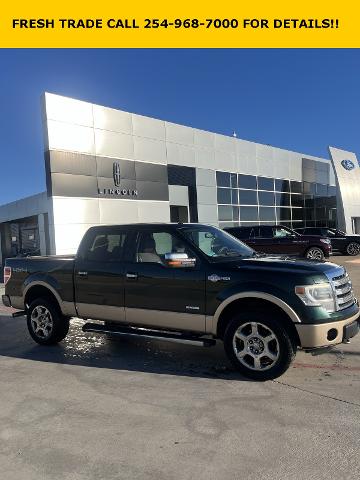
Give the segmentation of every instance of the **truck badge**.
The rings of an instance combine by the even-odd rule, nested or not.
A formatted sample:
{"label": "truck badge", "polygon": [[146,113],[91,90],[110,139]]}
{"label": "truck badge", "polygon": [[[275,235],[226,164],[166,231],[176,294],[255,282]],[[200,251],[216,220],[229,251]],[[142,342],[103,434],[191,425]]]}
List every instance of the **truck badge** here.
{"label": "truck badge", "polygon": [[232,279],[229,277],[221,277],[215,274],[211,274],[213,275],[208,276],[208,280],[215,283],[222,280],[223,281],[228,281]]}

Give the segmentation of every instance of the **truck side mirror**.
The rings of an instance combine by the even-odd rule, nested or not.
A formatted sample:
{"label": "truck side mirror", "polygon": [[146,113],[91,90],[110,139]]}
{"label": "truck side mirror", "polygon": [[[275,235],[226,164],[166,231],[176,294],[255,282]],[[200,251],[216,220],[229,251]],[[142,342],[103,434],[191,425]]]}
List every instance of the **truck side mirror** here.
{"label": "truck side mirror", "polygon": [[172,268],[174,268],[195,267],[196,263],[196,259],[194,258],[189,258],[187,254],[185,253],[166,253],[165,256],[165,261],[166,265]]}

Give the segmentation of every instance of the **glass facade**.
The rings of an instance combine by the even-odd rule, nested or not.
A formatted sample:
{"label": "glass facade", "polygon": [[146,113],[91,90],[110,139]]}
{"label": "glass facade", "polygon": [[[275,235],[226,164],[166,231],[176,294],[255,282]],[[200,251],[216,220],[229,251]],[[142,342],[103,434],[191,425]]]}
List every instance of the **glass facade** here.
{"label": "glass facade", "polygon": [[217,187],[218,217],[221,227],[241,225],[282,224],[292,228],[299,228],[307,226],[335,227],[336,217],[336,187],[321,183],[290,181],[291,180],[248,175],[216,171]]}

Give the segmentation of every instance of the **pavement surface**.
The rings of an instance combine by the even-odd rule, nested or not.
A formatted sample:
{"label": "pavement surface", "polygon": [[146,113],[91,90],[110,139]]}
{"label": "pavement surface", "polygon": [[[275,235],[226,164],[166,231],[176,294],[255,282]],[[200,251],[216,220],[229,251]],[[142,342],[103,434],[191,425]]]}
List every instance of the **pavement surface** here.
{"label": "pavement surface", "polygon": [[[81,332],[81,320],[74,320],[67,339],[56,347],[41,347],[32,342],[27,332],[24,318],[11,318],[9,309],[0,305],[0,478],[4,480],[79,480],[152,479],[156,480],[189,479],[205,480],[250,479],[360,479],[360,334],[348,345],[341,345],[329,353],[314,357],[299,351],[292,367],[279,380],[262,383],[246,381],[234,371],[223,353],[222,344],[210,349],[142,339],[114,339]],[[332,261],[345,265],[352,278],[356,293],[360,298],[360,258],[333,257]]]}

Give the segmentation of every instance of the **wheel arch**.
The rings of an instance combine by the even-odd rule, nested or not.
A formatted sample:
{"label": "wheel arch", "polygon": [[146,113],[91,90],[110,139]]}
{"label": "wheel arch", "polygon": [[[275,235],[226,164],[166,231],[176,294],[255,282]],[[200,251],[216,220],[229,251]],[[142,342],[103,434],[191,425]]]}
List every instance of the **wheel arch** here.
{"label": "wheel arch", "polygon": [[294,310],[286,303],[277,297],[267,293],[255,292],[245,292],[234,295],[226,299],[217,309],[213,318],[212,333],[219,338],[223,338],[226,327],[233,315],[240,310],[249,309],[258,312],[264,312],[265,315],[271,314],[278,315],[286,325],[290,334],[291,338],[295,345],[300,345],[300,340],[294,324],[302,322]]}
{"label": "wheel arch", "polygon": [[58,307],[61,313],[61,307],[62,301],[60,297],[56,291],[50,286],[44,282],[39,281],[29,284],[24,291],[24,303],[26,310],[34,300],[38,298],[44,298],[51,299]]}

